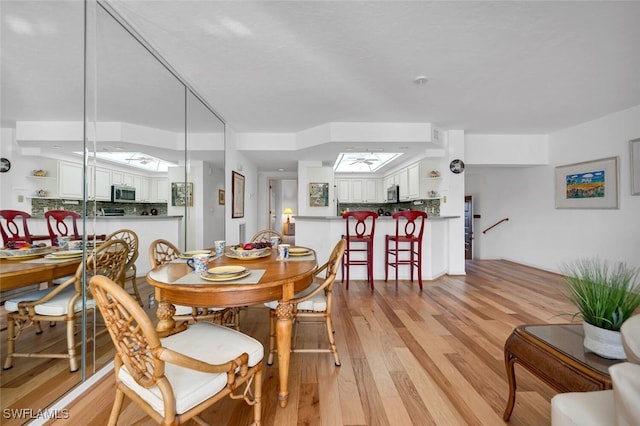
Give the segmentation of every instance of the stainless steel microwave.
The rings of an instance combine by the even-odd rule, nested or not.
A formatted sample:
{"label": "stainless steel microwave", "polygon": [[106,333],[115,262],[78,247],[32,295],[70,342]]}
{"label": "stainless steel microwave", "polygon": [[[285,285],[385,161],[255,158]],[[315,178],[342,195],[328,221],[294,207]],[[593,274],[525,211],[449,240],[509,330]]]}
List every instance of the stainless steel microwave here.
{"label": "stainless steel microwave", "polygon": [[117,185],[111,185],[111,202],[136,202],[136,190],[134,187]]}
{"label": "stainless steel microwave", "polygon": [[399,200],[399,186],[397,185],[393,185],[387,189],[387,202],[392,203],[397,203]]}

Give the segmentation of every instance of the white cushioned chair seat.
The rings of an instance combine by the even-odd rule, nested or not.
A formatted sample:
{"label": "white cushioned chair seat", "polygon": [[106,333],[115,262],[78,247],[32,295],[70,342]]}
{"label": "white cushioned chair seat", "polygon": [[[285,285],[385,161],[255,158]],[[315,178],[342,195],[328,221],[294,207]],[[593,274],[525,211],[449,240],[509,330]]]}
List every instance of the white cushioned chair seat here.
{"label": "white cushioned chair seat", "polygon": [[[220,364],[231,360],[246,352],[249,356],[249,366],[253,367],[262,360],[264,353],[263,345],[253,338],[232,329],[214,324],[201,322],[190,325],[188,329],[180,333],[161,339],[163,346],[193,358],[213,364]],[[227,380],[226,373],[211,374],[199,372],[165,362],[165,374],[171,384],[175,394],[177,415],[183,413],[225,387]],[[123,365],[117,373],[119,378],[125,385],[133,390],[152,406],[154,410],[164,416],[164,408],[160,392],[156,386],[146,389],[137,384]]]}
{"label": "white cushioned chair seat", "polygon": [[606,390],[602,391],[561,393],[554,396],[551,401],[551,414],[552,426],[613,426],[612,420],[615,418],[614,399],[613,390]]}
{"label": "white cushioned chair seat", "polygon": [[[38,315],[61,316],[67,314],[69,300],[76,294],[74,285],[70,285],[65,289],[48,301],[35,306],[35,311]],[[51,289],[39,290],[39,291],[15,298],[5,302],[5,308],[9,311],[14,312],[18,310],[18,302],[27,300],[32,301],[38,300],[56,288],[49,288]],[[82,307],[82,299],[79,297],[74,306],[75,312],[81,311]],[[86,306],[87,309],[94,309],[96,305],[94,299],[88,298]]]}
{"label": "white cushioned chair seat", "polygon": [[38,300],[54,290],[53,286],[52,288],[49,288],[32,292],[16,297],[10,299],[6,301],[4,307],[9,312],[14,312],[18,311],[18,303],[26,301],[34,301]]}
{"label": "white cushioned chair seat", "polygon": [[[297,305],[298,310],[312,311],[317,312],[322,312],[326,311],[327,307],[327,301],[326,296],[324,291],[321,291],[308,300],[302,302]],[[295,295],[294,298],[298,298],[303,297],[311,292],[317,288],[320,284],[314,283],[303,291]],[[275,310],[278,304],[278,301],[271,301],[264,304],[267,307]]]}

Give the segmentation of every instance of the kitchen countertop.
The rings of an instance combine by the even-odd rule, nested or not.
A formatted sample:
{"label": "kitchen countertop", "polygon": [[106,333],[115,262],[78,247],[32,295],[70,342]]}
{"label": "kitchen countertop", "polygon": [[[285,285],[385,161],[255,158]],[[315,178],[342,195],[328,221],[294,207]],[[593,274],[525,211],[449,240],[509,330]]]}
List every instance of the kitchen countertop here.
{"label": "kitchen countertop", "polygon": [[[343,220],[342,216],[291,216],[295,220],[317,220],[321,219],[328,220]],[[427,221],[436,221],[443,220],[460,218],[460,216],[428,216]],[[392,216],[379,216],[377,220],[394,220]]]}

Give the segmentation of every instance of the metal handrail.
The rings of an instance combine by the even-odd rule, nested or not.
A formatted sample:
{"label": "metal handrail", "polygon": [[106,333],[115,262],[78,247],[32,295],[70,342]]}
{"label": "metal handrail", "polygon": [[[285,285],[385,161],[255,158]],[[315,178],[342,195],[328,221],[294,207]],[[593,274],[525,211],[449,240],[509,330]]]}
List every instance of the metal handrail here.
{"label": "metal handrail", "polygon": [[504,222],[509,221],[509,219],[508,217],[502,219],[496,223],[492,225],[483,231],[481,232],[484,234],[485,234],[491,229],[495,227]]}

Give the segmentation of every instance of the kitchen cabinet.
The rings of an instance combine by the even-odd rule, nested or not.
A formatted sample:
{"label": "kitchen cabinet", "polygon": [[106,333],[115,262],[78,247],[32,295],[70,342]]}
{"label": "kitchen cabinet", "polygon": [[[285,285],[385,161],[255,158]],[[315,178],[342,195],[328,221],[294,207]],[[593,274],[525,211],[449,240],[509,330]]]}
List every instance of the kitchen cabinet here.
{"label": "kitchen cabinet", "polygon": [[83,177],[83,165],[78,163],[71,163],[63,161],[60,161],[58,167],[58,194],[60,198],[79,199],[83,199],[83,190],[85,181]]}
{"label": "kitchen cabinet", "polygon": [[407,168],[407,184],[408,200],[414,200],[420,198],[420,169],[419,162],[415,164],[411,165]]}
{"label": "kitchen cabinet", "polygon": [[136,186],[136,197],[137,201],[147,201],[151,200],[150,189],[150,179],[145,177],[140,177],[140,186]]}
{"label": "kitchen cabinet", "polygon": [[154,188],[155,188],[155,201],[162,202],[168,202],[169,198],[169,188],[168,179],[164,178],[155,179],[155,183]]}
{"label": "kitchen cabinet", "polygon": [[129,186],[134,187],[134,175],[127,173],[119,171],[112,171],[111,178],[111,183],[114,185],[118,185]]}
{"label": "kitchen cabinet", "polygon": [[341,203],[374,203],[381,202],[382,192],[380,187],[381,183],[381,179],[375,178],[368,178],[366,179],[336,179],[336,184],[338,196],[338,201]]}

